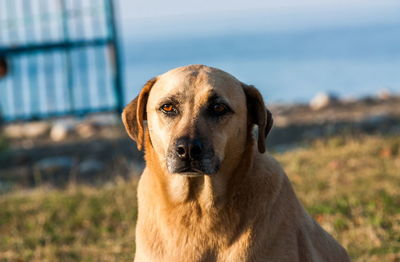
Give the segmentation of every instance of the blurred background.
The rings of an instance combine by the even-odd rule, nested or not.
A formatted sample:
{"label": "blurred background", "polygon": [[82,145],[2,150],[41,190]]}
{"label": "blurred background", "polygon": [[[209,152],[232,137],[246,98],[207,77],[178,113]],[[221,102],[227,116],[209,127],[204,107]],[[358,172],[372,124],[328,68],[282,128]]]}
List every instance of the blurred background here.
{"label": "blurred background", "polygon": [[136,183],[144,166],[143,155],[125,133],[119,116],[123,107],[136,96],[147,80],[170,69],[190,64],[204,64],[225,70],[247,84],[253,84],[261,91],[267,105],[274,115],[274,127],[267,141],[269,151],[282,163],[302,202],[317,221],[346,247],[355,261],[400,261],[400,28],[400,1],[347,0],[223,1],[190,2],[179,0],[164,1],[92,0],[0,0],[0,261],[132,261],[134,253],[134,228],[136,216]]}
{"label": "blurred background", "polygon": [[374,95],[380,90],[389,90],[393,92],[400,92],[400,76],[398,72],[400,60],[400,18],[398,14],[400,3],[396,1],[338,1],[290,0],[281,2],[271,1],[253,1],[249,2],[237,1],[203,1],[201,5],[189,4],[185,1],[153,2],[136,3],[128,0],[121,0],[121,21],[126,71],[126,85],[131,95],[144,82],[143,76],[148,79],[171,68],[188,64],[198,63],[216,66],[230,72],[244,82],[253,84],[262,90],[267,101],[276,102],[307,102],[317,93],[322,91],[331,92],[346,98]]}

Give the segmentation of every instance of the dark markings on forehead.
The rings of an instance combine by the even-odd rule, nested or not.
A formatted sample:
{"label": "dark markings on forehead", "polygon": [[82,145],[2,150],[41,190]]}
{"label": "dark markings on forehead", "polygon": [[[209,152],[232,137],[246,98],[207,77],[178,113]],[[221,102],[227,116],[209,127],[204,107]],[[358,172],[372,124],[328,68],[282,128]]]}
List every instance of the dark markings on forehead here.
{"label": "dark markings on forehead", "polygon": [[[188,95],[184,92],[177,92],[177,93],[167,96],[161,99],[160,100],[160,104],[171,103],[176,104],[180,104],[186,102],[187,96]],[[229,101],[222,96],[218,94],[215,90],[211,90],[208,94],[208,98],[206,100],[207,104],[218,103],[224,103],[228,105],[230,104]]]}
{"label": "dark markings on forehead", "polygon": [[226,100],[223,97],[218,94],[215,90],[211,90],[208,97],[208,101],[214,102],[213,101],[219,102],[217,101]]}
{"label": "dark markings on forehead", "polygon": [[222,96],[218,94],[215,90],[212,90],[209,94],[208,100],[208,104],[219,103],[223,103],[228,105],[229,107],[230,105],[230,104],[228,100]]}
{"label": "dark markings on forehead", "polygon": [[199,72],[197,71],[192,71],[187,77],[187,79],[189,83],[189,85],[193,85],[196,84],[196,80],[198,80],[198,78]]}
{"label": "dark markings on forehead", "polygon": [[181,103],[185,100],[186,96],[184,92],[180,92],[170,95],[167,96],[159,100],[161,104],[170,103],[177,104]]}

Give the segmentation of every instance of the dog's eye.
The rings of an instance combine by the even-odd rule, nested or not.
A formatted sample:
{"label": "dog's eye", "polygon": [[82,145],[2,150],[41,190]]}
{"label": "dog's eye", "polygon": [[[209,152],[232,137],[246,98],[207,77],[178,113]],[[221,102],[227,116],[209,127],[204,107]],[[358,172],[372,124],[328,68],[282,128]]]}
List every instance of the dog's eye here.
{"label": "dog's eye", "polygon": [[229,108],[224,104],[219,103],[211,105],[210,110],[210,111],[213,115],[220,116],[225,114],[229,112]]}
{"label": "dog's eye", "polygon": [[173,110],[173,106],[170,104],[165,104],[167,105],[163,105],[162,108],[164,111],[168,112],[172,112]]}
{"label": "dog's eye", "polygon": [[164,113],[169,114],[173,114],[177,112],[177,111],[173,105],[171,104],[165,104],[161,106],[160,110]]}

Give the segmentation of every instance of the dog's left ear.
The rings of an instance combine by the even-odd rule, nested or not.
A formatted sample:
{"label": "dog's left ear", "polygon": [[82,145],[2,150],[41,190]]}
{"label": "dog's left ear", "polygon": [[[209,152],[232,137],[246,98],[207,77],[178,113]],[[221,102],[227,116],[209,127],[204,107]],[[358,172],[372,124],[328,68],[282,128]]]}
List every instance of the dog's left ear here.
{"label": "dog's left ear", "polygon": [[122,115],[122,119],[127,132],[130,137],[135,141],[136,141],[138,150],[142,150],[143,146],[144,138],[144,122],[147,118],[146,108],[148,96],[150,91],[152,87],[156,81],[156,78],[153,78],[146,83],[137,97],[128,104],[124,109]]}
{"label": "dog's left ear", "polygon": [[258,149],[260,153],[265,153],[265,140],[271,129],[273,125],[273,120],[271,112],[266,108],[261,94],[254,86],[248,85],[241,83],[246,96],[247,107],[248,111],[248,120],[250,125],[256,124],[258,127]]}

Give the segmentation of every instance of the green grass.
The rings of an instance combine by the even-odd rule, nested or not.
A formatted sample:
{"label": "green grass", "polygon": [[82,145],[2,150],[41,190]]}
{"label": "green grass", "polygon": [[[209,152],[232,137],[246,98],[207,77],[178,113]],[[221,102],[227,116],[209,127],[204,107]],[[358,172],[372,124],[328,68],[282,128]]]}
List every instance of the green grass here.
{"label": "green grass", "polygon": [[133,261],[134,249],[134,222],[137,216],[136,203],[136,182],[129,183],[121,181],[112,186],[97,188],[74,186],[66,190],[61,191],[40,189],[32,192],[15,193],[1,196],[0,205],[0,261]]}
{"label": "green grass", "polygon": [[[283,165],[291,180],[300,199],[318,222],[346,247],[354,261],[400,261],[400,137],[336,137],[331,139],[319,140],[307,147],[280,154],[274,154]],[[134,222],[136,218],[136,182],[117,181],[114,185],[95,188],[83,186],[72,186],[65,190],[48,190],[42,188],[27,192],[15,192],[0,196],[0,261],[132,261],[134,253]]]}

